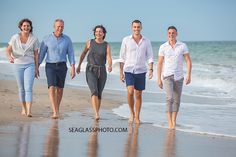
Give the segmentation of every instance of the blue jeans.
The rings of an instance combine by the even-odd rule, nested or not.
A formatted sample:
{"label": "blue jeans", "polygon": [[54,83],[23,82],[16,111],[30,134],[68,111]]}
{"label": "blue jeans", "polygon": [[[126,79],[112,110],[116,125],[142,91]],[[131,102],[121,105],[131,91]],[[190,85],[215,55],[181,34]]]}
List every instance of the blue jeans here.
{"label": "blue jeans", "polygon": [[14,64],[15,75],[17,82],[19,94],[20,101],[23,102],[32,102],[33,92],[33,84],[35,76],[35,64],[33,63],[29,63],[31,64]]}

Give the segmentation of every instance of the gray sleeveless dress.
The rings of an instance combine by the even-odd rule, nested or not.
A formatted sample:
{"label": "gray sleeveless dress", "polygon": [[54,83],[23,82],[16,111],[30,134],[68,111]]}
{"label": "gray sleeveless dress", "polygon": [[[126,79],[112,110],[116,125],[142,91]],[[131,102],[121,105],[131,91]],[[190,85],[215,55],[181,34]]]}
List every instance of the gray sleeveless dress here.
{"label": "gray sleeveless dress", "polygon": [[98,96],[99,99],[101,99],[102,93],[103,90],[106,82],[107,77],[106,66],[105,67],[106,61],[107,47],[108,43],[104,41],[103,43],[97,43],[93,38],[90,42],[90,47],[89,52],[87,58],[86,76],[86,80],[88,85],[91,92],[91,96],[96,95],[94,96]]}

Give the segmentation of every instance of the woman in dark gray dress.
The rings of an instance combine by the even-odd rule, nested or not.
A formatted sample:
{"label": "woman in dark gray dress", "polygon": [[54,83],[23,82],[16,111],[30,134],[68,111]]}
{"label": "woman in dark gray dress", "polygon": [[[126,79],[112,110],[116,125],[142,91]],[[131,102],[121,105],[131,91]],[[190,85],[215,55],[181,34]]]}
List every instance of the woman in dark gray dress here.
{"label": "woman in dark gray dress", "polygon": [[78,74],[80,73],[81,65],[87,53],[88,52],[89,52],[87,58],[86,76],[86,80],[88,85],[91,92],[91,100],[92,104],[95,114],[95,119],[98,120],[100,119],[99,111],[101,103],[102,93],[102,92],[104,88],[107,77],[106,66],[106,61],[108,65],[107,69],[109,73],[110,72],[112,71],[112,61],[110,49],[110,45],[105,41],[104,41],[106,34],[106,29],[102,25],[98,25],[93,29],[94,33],[95,39],[90,39],[92,40],[87,41],[86,45],[80,57],[79,65],[78,66],[76,70]]}

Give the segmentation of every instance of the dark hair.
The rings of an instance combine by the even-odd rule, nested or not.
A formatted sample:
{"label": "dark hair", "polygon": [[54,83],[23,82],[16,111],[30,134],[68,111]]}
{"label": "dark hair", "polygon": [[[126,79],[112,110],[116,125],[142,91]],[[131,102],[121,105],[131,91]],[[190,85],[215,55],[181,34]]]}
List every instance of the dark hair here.
{"label": "dark hair", "polygon": [[134,20],[132,23],[133,26],[133,23],[140,23],[142,26],[142,22],[139,20]]}
{"label": "dark hair", "polygon": [[94,34],[94,38],[95,36],[95,32],[97,28],[101,28],[102,29],[104,34],[103,39],[105,39],[106,35],[107,32],[105,27],[102,25],[98,25],[96,26],[95,26],[93,30]]}
{"label": "dark hair", "polygon": [[176,30],[177,33],[177,30],[175,26],[169,26],[167,30],[172,29]]}
{"label": "dark hair", "polygon": [[29,23],[31,28],[30,33],[34,32],[33,31],[32,21],[27,18],[23,19],[18,23],[18,27],[21,31],[21,27],[25,21],[26,22]]}

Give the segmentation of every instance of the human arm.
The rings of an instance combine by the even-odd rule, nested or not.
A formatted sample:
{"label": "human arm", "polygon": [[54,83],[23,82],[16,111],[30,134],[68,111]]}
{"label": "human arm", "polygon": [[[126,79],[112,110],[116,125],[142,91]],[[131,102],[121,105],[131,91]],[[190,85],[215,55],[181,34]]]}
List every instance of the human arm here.
{"label": "human arm", "polygon": [[153,62],[152,62],[148,64],[149,66],[149,79],[152,79],[153,75]]}
{"label": "human arm", "polygon": [[76,75],[75,70],[75,60],[73,47],[71,39],[68,37],[68,50],[67,48],[68,59],[71,67],[70,74],[72,80],[75,76]]}
{"label": "human arm", "polygon": [[81,65],[90,47],[90,40],[88,41],[87,42],[83,51],[80,56],[80,58],[78,66],[76,70],[76,71],[79,75],[81,69]]}
{"label": "human arm", "polygon": [[106,58],[108,65],[108,72],[110,73],[112,70],[112,60],[111,53],[110,46],[108,43],[107,50]]}
{"label": "human arm", "polygon": [[35,69],[35,78],[39,78],[39,63],[38,59],[39,61],[39,56],[38,49],[34,51],[34,55]]}
{"label": "human arm", "polygon": [[123,82],[125,82],[124,71],[123,72],[124,63],[120,62],[120,80]]}
{"label": "human arm", "polygon": [[12,47],[13,46],[9,45],[8,46],[6,49],[6,55],[10,63],[14,63],[14,59],[12,55]]}
{"label": "human arm", "polygon": [[152,46],[150,41],[148,41],[147,50],[147,55],[149,70],[148,69],[149,73],[149,79],[152,79],[153,75],[153,53]]}
{"label": "human arm", "polygon": [[38,59],[38,66],[42,63],[44,59],[47,52],[47,48],[48,49],[46,44],[45,43],[44,39],[41,43],[40,48]]}
{"label": "human arm", "polygon": [[161,77],[162,70],[164,58],[164,56],[158,56],[158,61],[157,72],[157,76],[158,80],[157,83],[159,87],[159,88],[163,89],[163,85]]}
{"label": "human arm", "polygon": [[126,42],[124,38],[121,45],[120,54],[119,60],[120,66],[120,80],[123,82],[125,82],[124,72],[123,68],[124,70],[124,65],[126,58],[126,43],[125,45]]}
{"label": "human arm", "polygon": [[186,85],[188,85],[191,81],[191,77],[192,63],[189,53],[185,53],[187,54],[184,54],[184,58],[186,62],[187,68],[187,73],[185,81]]}

